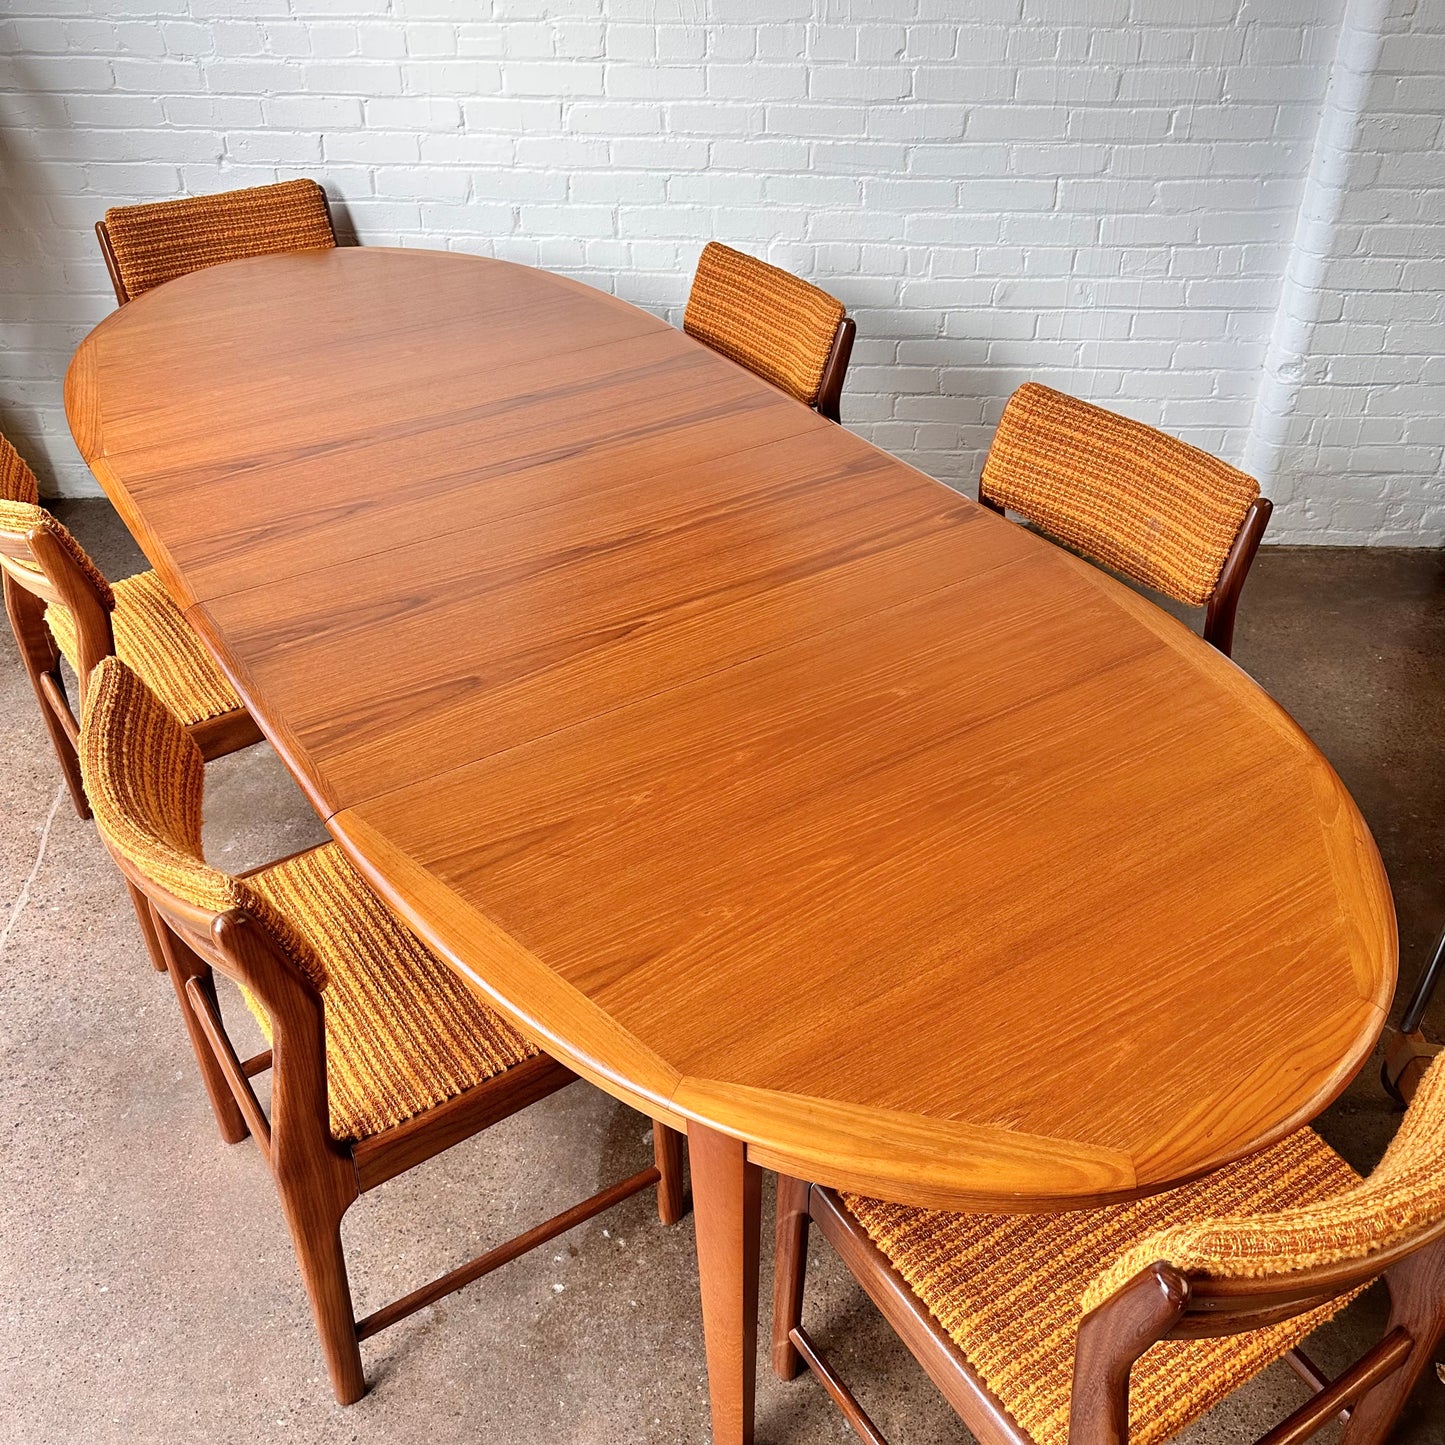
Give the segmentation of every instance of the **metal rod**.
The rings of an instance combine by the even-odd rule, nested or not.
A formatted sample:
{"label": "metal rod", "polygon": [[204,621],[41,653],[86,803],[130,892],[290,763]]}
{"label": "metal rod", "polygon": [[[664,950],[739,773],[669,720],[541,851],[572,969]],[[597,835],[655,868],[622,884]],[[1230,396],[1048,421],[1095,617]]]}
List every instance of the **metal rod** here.
{"label": "metal rod", "polygon": [[1407,1034],[1415,1032],[1420,1028],[1424,1014],[1445,967],[1445,932],[1442,933],[1430,962],[1422,974],[1411,997],[1400,1025],[1400,1031]]}

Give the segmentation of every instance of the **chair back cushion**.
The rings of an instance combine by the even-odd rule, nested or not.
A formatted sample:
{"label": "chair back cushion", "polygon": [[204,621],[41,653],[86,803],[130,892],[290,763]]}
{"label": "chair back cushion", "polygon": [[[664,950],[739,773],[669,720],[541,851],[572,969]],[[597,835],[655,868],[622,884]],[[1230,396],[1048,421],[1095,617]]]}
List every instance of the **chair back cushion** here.
{"label": "chair back cushion", "polygon": [[37,481],[33,472],[11,443],[0,435],[0,502],[20,503],[38,505],[40,499]]}
{"label": "chair back cushion", "polygon": [[333,248],[335,241],[323,190],[314,180],[299,180],[213,195],[111,209],[106,213],[105,226],[119,275],[129,300],[175,277],[220,263],[264,254]]}
{"label": "chair back cushion", "polygon": [[1084,1312],[1095,1307],[1135,1275],[1162,1259],[1180,1270],[1213,1279],[1266,1279],[1330,1265],[1367,1262],[1371,1255],[1421,1235],[1445,1219],[1445,1058],[1442,1054],[1427,1071],[1389,1149],[1370,1177],[1324,1201],[1268,1213],[1206,1218],[1159,1231],[1134,1246],[1095,1280],[1083,1299]]}
{"label": "chair back cushion", "polygon": [[824,292],[782,270],[713,241],[706,246],[699,261],[684,318],[685,332],[811,406],[817,402],[826,363],[845,312],[843,305]]}
{"label": "chair back cushion", "polygon": [[[32,573],[40,571],[25,538],[34,531],[46,532],[55,539],[75,564],[77,570],[94,588],[101,604],[107,611],[114,610],[115,600],[110,585],[78,541],[63,524],[39,504],[38,484],[32,471],[8,440],[0,435],[0,555]],[[12,571],[12,575],[25,586],[23,579]]]}
{"label": "chair back cushion", "polygon": [[1144,585],[1192,606],[1203,606],[1213,594],[1224,563],[1247,511],[1261,490],[1254,479],[1212,456],[1155,429],[1035,383],[1027,383],[1012,394],[984,464],[980,495],[1029,519],[1059,540]]}
{"label": "chair back cushion", "polygon": [[263,923],[287,955],[310,976],[317,971],[308,949],[278,910],[248,884],[205,863],[201,840],[204,764],[199,748],[180,722],[118,657],[110,656],[97,666],[84,693],[78,750],[86,791],[98,829],[109,845],[145,879],[189,906],[217,914],[239,907]]}

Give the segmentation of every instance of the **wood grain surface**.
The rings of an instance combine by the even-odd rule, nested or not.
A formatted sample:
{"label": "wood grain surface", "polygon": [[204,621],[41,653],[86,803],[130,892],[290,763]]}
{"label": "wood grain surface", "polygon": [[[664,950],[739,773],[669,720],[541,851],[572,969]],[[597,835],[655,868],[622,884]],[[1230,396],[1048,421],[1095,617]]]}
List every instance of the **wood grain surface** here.
{"label": "wood grain surface", "polygon": [[749,1160],[823,1183],[928,1205],[1018,1210],[1089,1204],[1159,1189],[1257,1149],[1324,1108],[1371,1050],[1395,983],[1394,911],[1376,850],[1352,801],[1315,747],[1245,675],[1171,619],[1094,569],[904,466],[641,311],[543,272],[458,255],[364,249],[262,258],[193,274],[150,292],[96,328],[71,366],[66,402],[80,449],[334,832],[374,884],[427,941],[565,1063],[661,1118],[746,1140]]}

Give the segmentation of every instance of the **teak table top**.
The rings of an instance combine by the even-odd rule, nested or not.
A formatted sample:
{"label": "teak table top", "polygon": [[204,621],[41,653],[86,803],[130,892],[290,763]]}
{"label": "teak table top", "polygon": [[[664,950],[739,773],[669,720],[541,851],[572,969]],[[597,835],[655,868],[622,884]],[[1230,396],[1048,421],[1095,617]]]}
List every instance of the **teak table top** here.
{"label": "teak table top", "polygon": [[913,1203],[996,1209],[1052,1208],[1152,1191],[1257,1149],[1318,1113],[1369,1054],[1396,979],[1393,907],[1374,843],[1341,782],[1300,729],[1241,670],[1115,581],[896,461],[636,308],[540,271],[453,254],[347,249],[234,263],[170,282],[116,312],[80,347],[67,380],[67,412],[82,452],[338,839],[423,937],[555,1055],[654,1116],[744,1139],[751,1162]]}

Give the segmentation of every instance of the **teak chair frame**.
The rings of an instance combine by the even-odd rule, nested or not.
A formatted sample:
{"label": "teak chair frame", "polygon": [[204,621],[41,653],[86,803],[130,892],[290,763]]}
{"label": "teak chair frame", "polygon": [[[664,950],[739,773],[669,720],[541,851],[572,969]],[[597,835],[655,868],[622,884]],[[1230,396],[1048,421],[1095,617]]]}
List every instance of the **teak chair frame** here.
{"label": "teak chair frame", "polygon": [[[176,897],[111,848],[121,870],[154,911],[170,976],[223,1142],[236,1143],[252,1134],[273,1174],[337,1401],[351,1405],[367,1391],[359,1343],[647,1187],[657,1185],[659,1218],[669,1226],[685,1214],[680,1135],[654,1122],[654,1163],[359,1320],[352,1301],[340,1231],[345,1212],[361,1194],[578,1080],[573,1072],[543,1052],[398,1125],[350,1143],[333,1139],[329,1124],[323,996],[276,945],[268,929],[240,908],[216,914]],[[272,1046],[248,1059],[240,1058],[224,1026],[215,985],[216,972],[250,991],[271,1020]],[[270,1069],[272,1078],[269,1116],[263,1108],[250,1080]]]}
{"label": "teak chair frame", "polygon": [[131,299],[124,283],[105,220],[96,220],[95,231],[99,245],[116,298],[118,306],[124,306]]}
{"label": "teak chair frame", "polygon": [[840,320],[826,361],[814,409],[825,419],[841,425],[841,397],[856,336],[856,323],[852,317],[845,314]]}
{"label": "teak chair frame", "polygon": [[[105,219],[95,222],[95,232],[99,245],[116,298],[118,306],[123,306],[133,299],[126,288]],[[335,225],[328,198],[323,192],[322,198],[328,224],[335,236]]]}
{"label": "teak chair frame", "polygon": [[[1202,633],[1204,639],[1226,656],[1231,656],[1238,602],[1273,510],[1272,500],[1258,495],[1248,508],[1222,565],[1218,580],[1206,604]],[[1006,514],[1005,506],[980,491],[978,500],[981,505],[1001,516]]]}
{"label": "teak chair frame", "polygon": [[[1360,1259],[1259,1279],[1218,1281],[1184,1272],[1161,1260],[1141,1272],[1082,1319],[1076,1344],[1068,1445],[1129,1445],[1129,1370],[1159,1340],[1223,1336],[1266,1327],[1308,1312],[1383,1277],[1392,1303],[1383,1338],[1352,1366],[1332,1381],[1298,1348],[1285,1357],[1313,1392],[1311,1399],[1255,1443],[1259,1445],[1298,1445],[1338,1416],[1346,1419],[1344,1445],[1381,1445],[1445,1333],[1445,1220],[1413,1237]],[[801,1324],[809,1232],[814,1223],[981,1445],[1035,1445],[832,1189],[779,1176],[772,1360],[778,1378],[791,1381],[808,1365],[861,1439],[871,1445],[888,1443]]]}
{"label": "teak chair frame", "polygon": [[[0,529],[0,564],[6,608],[24,665],[76,811],[83,820],[91,817],[77,754],[79,723],[69,699],[61,666],[62,656],[44,617],[46,606],[59,604],[67,608],[74,622],[78,657],[78,684],[82,707],[88,680],[101,660],[116,653],[110,612],[96,587],[64,545],[50,532],[36,527],[22,533]],[[186,727],[207,761],[262,741],[262,733],[248,711],[243,707]],[[140,929],[155,970],[166,971],[166,961],[151,913],[135,886],[128,885]]]}

